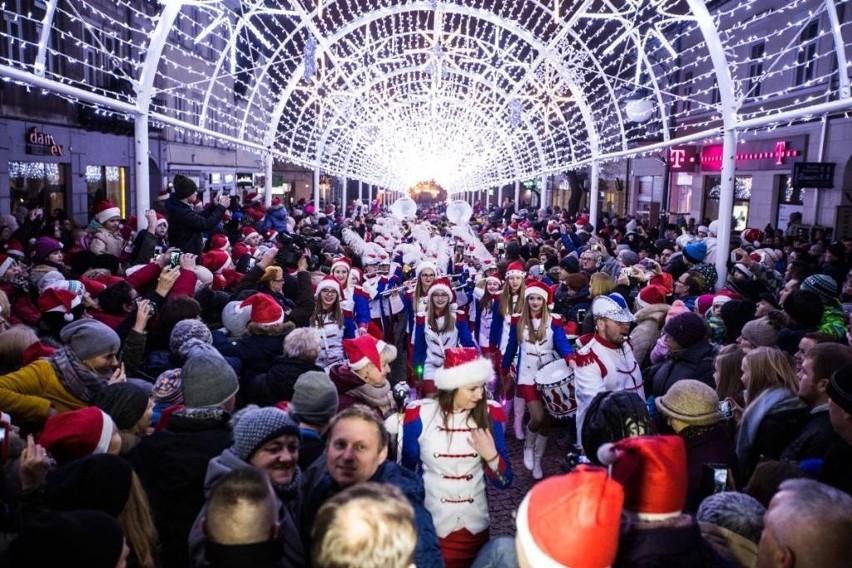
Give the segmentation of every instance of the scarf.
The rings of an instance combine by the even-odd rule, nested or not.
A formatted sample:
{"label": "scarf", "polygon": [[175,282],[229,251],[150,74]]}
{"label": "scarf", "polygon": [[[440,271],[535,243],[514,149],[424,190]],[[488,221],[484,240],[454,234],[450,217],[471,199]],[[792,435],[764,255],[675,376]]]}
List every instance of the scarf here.
{"label": "scarf", "polygon": [[107,385],[107,380],[102,376],[85,365],[69,347],[65,346],[60,349],[49,358],[61,384],[67,391],[80,400],[90,405],[95,395]]}
{"label": "scarf", "polygon": [[354,398],[360,403],[364,404],[374,409],[384,418],[390,414],[392,406],[389,382],[387,384],[387,380],[383,386],[378,387],[368,384],[361,385],[346,392],[346,394]]}

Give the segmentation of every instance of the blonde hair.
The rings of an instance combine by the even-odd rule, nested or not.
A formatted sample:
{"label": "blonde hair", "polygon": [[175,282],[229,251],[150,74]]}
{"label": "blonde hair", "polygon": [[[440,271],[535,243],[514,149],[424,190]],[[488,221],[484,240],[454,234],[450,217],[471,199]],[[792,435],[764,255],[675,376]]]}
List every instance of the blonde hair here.
{"label": "blonde hair", "polygon": [[302,359],[311,362],[315,362],[322,348],[322,340],[318,330],[312,327],[296,328],[288,334],[284,339],[283,346],[283,353],[285,357]]}
{"label": "blonde hair", "polygon": [[118,517],[119,522],[124,530],[128,546],[133,552],[140,566],[144,568],[156,568],[159,564],[157,554],[158,537],[151,513],[148,498],[136,473],[131,471],[131,480],[130,493],[126,505]]}
{"label": "blonde hair", "polygon": [[548,326],[550,322],[550,315],[546,298],[542,304],[541,313],[541,320],[537,331],[533,326],[533,319],[530,308],[528,303],[526,303],[517,327],[517,339],[519,345],[524,339],[523,331],[527,329],[527,336],[526,340],[536,343],[540,343],[545,339]]}
{"label": "blonde hair", "polygon": [[776,347],[758,347],[746,353],[745,358],[748,362],[749,376],[749,384],[746,391],[748,405],[754,402],[760,394],[772,388],[784,387],[795,393],[798,390],[793,366],[788,355]]}
{"label": "blonde hair", "polygon": [[23,356],[27,348],[39,340],[34,330],[24,324],[20,324],[12,327],[0,334],[0,365],[12,370],[17,370],[22,364]]}
{"label": "blonde hair", "polygon": [[265,269],[263,276],[260,279],[260,283],[267,284],[274,280],[279,280],[283,278],[283,271],[281,267],[275,266],[270,266]]}
{"label": "blonde hair", "polygon": [[744,386],[741,380],[741,364],[746,352],[737,344],[730,344],[722,347],[716,356],[715,361],[719,367],[719,382],[716,388],[717,394],[720,400],[730,397],[742,403],[742,393]]}
{"label": "blonde hair", "polygon": [[589,279],[589,294],[592,299],[598,296],[611,294],[615,290],[616,285],[612,278],[609,274],[602,272],[594,272]]}

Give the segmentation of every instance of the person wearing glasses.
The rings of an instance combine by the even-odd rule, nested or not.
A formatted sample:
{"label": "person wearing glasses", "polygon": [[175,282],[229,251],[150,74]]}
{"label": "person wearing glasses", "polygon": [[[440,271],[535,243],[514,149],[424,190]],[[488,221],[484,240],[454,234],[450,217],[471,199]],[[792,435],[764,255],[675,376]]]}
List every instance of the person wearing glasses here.
{"label": "person wearing glasses", "polygon": [[327,368],[345,359],[342,344],[343,338],[355,338],[355,327],[352,314],[353,302],[343,298],[343,292],[337,279],[332,276],[326,276],[317,286],[315,294],[317,299],[315,308],[310,320],[310,326],[317,329],[322,340],[322,348],[315,363],[320,367]]}
{"label": "person wearing glasses", "polygon": [[599,251],[589,248],[580,255],[579,259],[580,273],[590,278],[592,274],[598,271],[601,263],[601,254]]}

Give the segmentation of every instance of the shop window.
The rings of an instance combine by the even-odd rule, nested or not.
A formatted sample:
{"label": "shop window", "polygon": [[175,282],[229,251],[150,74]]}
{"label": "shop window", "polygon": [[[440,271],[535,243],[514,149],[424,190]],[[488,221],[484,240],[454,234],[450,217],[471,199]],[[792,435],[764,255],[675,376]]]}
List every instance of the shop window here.
{"label": "shop window", "polygon": [[99,200],[107,199],[120,208],[122,218],[127,218],[127,168],[118,166],[106,166],[88,165],[86,169],[86,178],[88,198],[88,208],[90,217],[94,216],[94,206]]}
{"label": "shop window", "polygon": [[805,188],[795,188],[792,184],[792,177],[789,175],[780,175],[776,177],[776,184],[778,195],[778,207],[776,219],[776,228],[782,229],[786,229],[788,225],[790,215],[795,212],[804,213],[804,201],[807,189]]}
{"label": "shop window", "polygon": [[54,214],[57,209],[66,210],[66,194],[67,164],[35,162],[9,162],[9,173],[11,205],[10,209],[13,215],[20,206],[29,209],[36,207],[40,207],[50,214]]}
{"label": "shop window", "polygon": [[761,42],[752,46],[750,52],[749,75],[748,96],[757,97],[761,95],[761,82],[763,74],[763,68],[765,49],[765,43]]}
{"label": "shop window", "polygon": [[692,71],[684,72],[683,91],[681,102],[681,110],[684,114],[690,112],[693,92],[693,83],[694,75]]}
{"label": "shop window", "polygon": [[[736,176],[734,186],[733,231],[742,231],[747,227],[749,212],[749,203],[752,187],[752,176]],[[705,176],[705,185],[704,218],[719,219],[719,200],[721,193],[721,176]]]}

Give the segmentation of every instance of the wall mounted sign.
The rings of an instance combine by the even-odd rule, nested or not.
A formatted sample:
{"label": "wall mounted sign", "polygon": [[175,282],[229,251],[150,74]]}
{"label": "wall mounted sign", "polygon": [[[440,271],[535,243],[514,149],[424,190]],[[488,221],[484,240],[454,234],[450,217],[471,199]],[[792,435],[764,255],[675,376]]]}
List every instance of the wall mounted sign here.
{"label": "wall mounted sign", "polygon": [[60,157],[64,155],[64,150],[62,145],[58,144],[52,135],[37,131],[37,127],[31,127],[27,132],[25,137],[26,145],[26,153],[30,154],[49,155]]}

